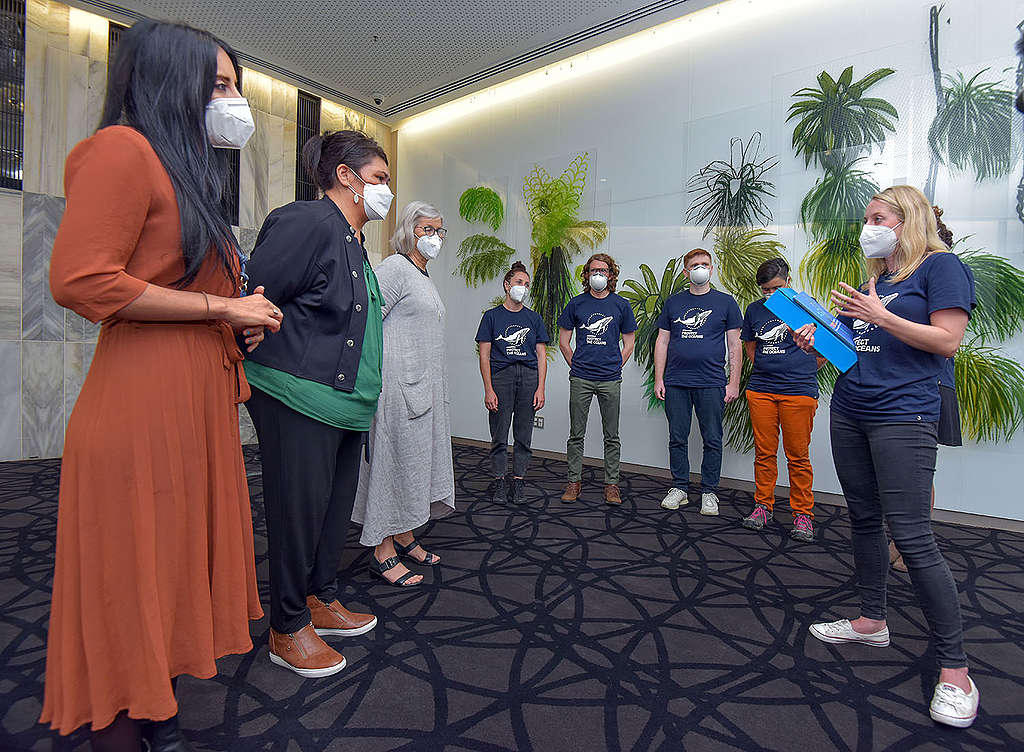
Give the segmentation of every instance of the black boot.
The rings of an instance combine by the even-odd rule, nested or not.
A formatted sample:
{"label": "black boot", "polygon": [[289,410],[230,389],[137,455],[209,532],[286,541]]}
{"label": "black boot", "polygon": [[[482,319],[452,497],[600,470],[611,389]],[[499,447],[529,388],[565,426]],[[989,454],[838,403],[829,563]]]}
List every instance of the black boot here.
{"label": "black boot", "polygon": [[505,504],[508,500],[508,490],[505,477],[501,477],[494,480],[493,489],[492,502],[496,504]]}
{"label": "black boot", "polygon": [[524,490],[524,479],[520,478],[514,478],[512,482],[512,502],[515,504],[524,504],[526,501]]}
{"label": "black boot", "polygon": [[176,715],[164,721],[145,721],[143,731],[143,736],[149,743],[151,752],[194,752],[193,748],[183,736],[178,723],[178,716]]}

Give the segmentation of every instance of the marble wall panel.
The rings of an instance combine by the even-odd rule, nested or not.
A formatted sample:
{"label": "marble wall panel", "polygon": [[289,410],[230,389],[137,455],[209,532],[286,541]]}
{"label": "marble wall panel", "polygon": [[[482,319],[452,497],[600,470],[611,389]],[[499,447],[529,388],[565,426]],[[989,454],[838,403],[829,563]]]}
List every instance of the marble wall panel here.
{"label": "marble wall panel", "polygon": [[60,456],[63,447],[64,423],[63,342],[36,342],[24,341],[22,345],[22,408],[21,412],[22,430],[22,453],[25,458]]}
{"label": "marble wall panel", "polygon": [[[267,162],[267,212],[286,202],[279,202],[283,189],[283,156],[289,145],[285,142],[284,131],[284,119],[276,116],[269,116],[267,120],[266,128]],[[294,141],[291,148],[294,149]],[[294,200],[294,195],[290,200]]]}
{"label": "marble wall panel", "polygon": [[63,196],[63,173],[64,159],[67,153],[67,133],[70,57],[68,51],[47,45],[44,55],[44,86],[42,96],[42,107],[45,114],[42,123],[43,142],[41,156],[32,162],[32,167],[39,170],[38,192],[56,196]]}
{"label": "marble wall panel", "polygon": [[29,0],[26,6],[25,94],[24,111],[24,163],[23,190],[39,192],[42,173],[43,146],[43,125],[48,116],[44,106],[46,34],[48,23],[48,0]]}
{"label": "marble wall panel", "polygon": [[0,190],[0,340],[17,340],[21,339],[22,319],[21,311],[22,289],[21,281],[22,239],[22,195],[20,191]]}
{"label": "marble wall panel", "polygon": [[244,404],[239,406],[239,417],[240,439],[242,445],[258,443],[255,429],[250,416]]}
{"label": "marble wall panel", "polygon": [[[256,160],[257,151],[254,142],[260,138],[258,130],[250,139],[247,145],[241,150],[240,159],[239,184],[239,225],[245,227],[256,226],[255,193],[256,172],[259,166]],[[256,111],[254,110],[253,114],[256,119]]]}
{"label": "marble wall panel", "polygon": [[64,210],[64,198],[25,192],[23,196],[23,217],[24,227],[22,261],[22,338],[26,340],[64,341],[64,311],[52,298],[49,288],[49,262],[55,236]]}
{"label": "marble wall panel", "polygon": [[17,341],[0,341],[0,461],[21,459],[21,343]]}
{"label": "marble wall panel", "polygon": [[71,10],[69,6],[58,2],[49,2],[47,18],[47,45],[68,51],[70,46],[69,32],[70,16]]}
{"label": "marble wall panel", "polygon": [[96,347],[95,343],[65,343],[64,349],[63,396],[64,418],[64,426],[66,426],[89,369]]}
{"label": "marble wall panel", "polygon": [[286,120],[284,124],[284,147],[282,163],[283,174],[280,188],[281,192],[277,199],[277,205],[283,205],[294,200],[295,194],[297,151],[296,147],[297,137],[297,127],[294,120]]}

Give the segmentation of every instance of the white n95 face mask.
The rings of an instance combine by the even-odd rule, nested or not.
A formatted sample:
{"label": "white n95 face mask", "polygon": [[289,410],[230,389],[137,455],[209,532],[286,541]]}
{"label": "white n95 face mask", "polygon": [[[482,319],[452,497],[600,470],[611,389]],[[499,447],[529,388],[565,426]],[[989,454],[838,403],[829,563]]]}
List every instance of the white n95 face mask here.
{"label": "white n95 face mask", "polygon": [[[442,245],[442,239],[436,236],[425,236],[418,237],[416,246],[419,253],[428,259],[433,259],[438,256]],[[367,186],[368,189],[375,186]]]}
{"label": "white n95 face mask", "polygon": [[526,296],[527,292],[526,286],[522,285],[515,285],[510,287],[509,292],[509,297],[514,301],[518,303],[522,303]]}
{"label": "white n95 face mask", "polygon": [[892,254],[898,243],[898,239],[894,231],[895,227],[900,227],[902,221],[892,228],[882,225],[865,225],[860,236],[860,245],[866,258],[885,258]]}
{"label": "white n95 face mask", "polygon": [[353,200],[357,203],[361,197],[364,201],[365,212],[368,220],[382,220],[389,212],[394,196],[387,184],[367,184],[356,171],[349,167],[350,172],[363,184],[363,194],[358,193],[349,186],[349,190],[357,197]]}
{"label": "white n95 face mask", "polygon": [[602,274],[596,274],[596,273],[589,276],[589,285],[591,289],[597,292],[600,292],[606,289],[608,282],[608,277]]}
{"label": "white n95 face mask", "polygon": [[689,276],[692,284],[699,286],[708,282],[711,277],[711,271],[707,267],[701,266],[693,267],[689,272]]}
{"label": "white n95 face mask", "polygon": [[211,100],[205,110],[205,120],[209,142],[213,147],[239,149],[243,148],[256,129],[252,114],[246,99],[242,97],[220,97]]}

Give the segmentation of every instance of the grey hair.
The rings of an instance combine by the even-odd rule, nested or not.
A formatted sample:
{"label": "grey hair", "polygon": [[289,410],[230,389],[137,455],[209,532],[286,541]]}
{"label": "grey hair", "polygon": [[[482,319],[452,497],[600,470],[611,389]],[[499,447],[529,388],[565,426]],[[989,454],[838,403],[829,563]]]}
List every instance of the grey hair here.
{"label": "grey hair", "polygon": [[441,213],[435,206],[423,201],[412,201],[403,208],[398,219],[395,231],[390,240],[390,246],[395,252],[404,253],[410,253],[415,247],[417,239],[414,232],[416,221],[420,218],[443,218]]}

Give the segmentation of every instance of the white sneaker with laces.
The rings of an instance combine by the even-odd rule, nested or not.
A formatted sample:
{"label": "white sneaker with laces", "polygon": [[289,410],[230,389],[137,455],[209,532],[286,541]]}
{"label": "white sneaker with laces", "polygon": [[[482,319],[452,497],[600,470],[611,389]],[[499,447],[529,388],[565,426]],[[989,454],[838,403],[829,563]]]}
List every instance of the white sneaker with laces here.
{"label": "white sneaker with laces", "polygon": [[669,491],[661,503],[662,508],[670,510],[675,510],[682,506],[686,506],[689,502],[686,493],[680,489],[672,487]]}
{"label": "white sneaker with laces", "polygon": [[854,631],[849,619],[843,619],[834,622],[812,624],[809,628],[810,633],[815,637],[823,642],[836,644],[843,643],[861,643],[876,647],[888,647],[890,643],[889,631],[887,626],[874,633],[865,634]]}
{"label": "white sneaker with laces", "polygon": [[703,493],[700,514],[707,516],[715,516],[719,515],[719,499],[715,493]]}
{"label": "white sneaker with laces", "polygon": [[971,693],[965,693],[961,688],[949,683],[941,682],[937,684],[930,706],[930,716],[934,721],[959,728],[965,728],[971,726],[976,717],[980,699],[980,693],[973,681],[968,677],[971,689]]}

